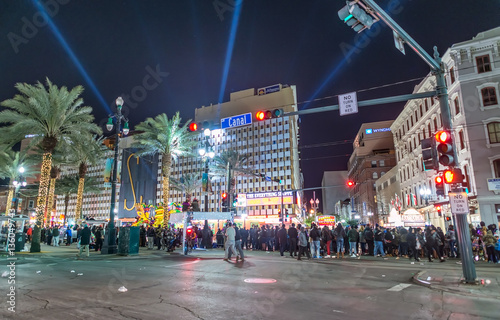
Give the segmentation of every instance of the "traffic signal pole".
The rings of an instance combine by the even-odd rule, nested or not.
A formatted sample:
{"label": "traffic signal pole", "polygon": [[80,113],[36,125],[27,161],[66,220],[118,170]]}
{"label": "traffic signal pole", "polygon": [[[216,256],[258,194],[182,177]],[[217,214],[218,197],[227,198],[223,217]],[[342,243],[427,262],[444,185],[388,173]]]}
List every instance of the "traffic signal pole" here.
{"label": "traffic signal pole", "polygon": [[[363,3],[366,9],[368,14],[372,15],[382,21],[387,25],[420,57],[430,66],[432,74],[436,77],[436,91],[409,95],[383,98],[379,99],[358,102],[358,106],[364,106],[403,101],[413,99],[419,99],[433,96],[437,96],[439,100],[442,118],[442,125],[445,130],[452,131],[452,125],[448,99],[447,85],[445,79],[445,68],[442,62],[436,47],[434,47],[434,59],[376,3],[372,0],[361,0],[357,3]],[[458,240],[461,255],[463,274],[466,283],[476,283],[476,273],[472,253],[472,246],[466,214],[453,214],[455,217]],[[298,115],[336,110],[340,107],[337,105],[330,106],[298,111],[296,112],[285,113],[284,116]],[[369,18],[365,17],[364,21],[358,21],[366,27],[354,31],[360,32],[366,28],[370,28],[373,21],[370,24]],[[347,23],[351,16],[345,17],[341,12],[344,8],[339,13],[339,18]],[[453,145],[454,158],[456,161],[456,149]],[[458,184],[454,184],[454,191],[458,190]],[[349,11],[353,15],[360,17],[360,15]],[[454,163],[449,166],[453,169]],[[399,100],[404,97],[406,100]]]}

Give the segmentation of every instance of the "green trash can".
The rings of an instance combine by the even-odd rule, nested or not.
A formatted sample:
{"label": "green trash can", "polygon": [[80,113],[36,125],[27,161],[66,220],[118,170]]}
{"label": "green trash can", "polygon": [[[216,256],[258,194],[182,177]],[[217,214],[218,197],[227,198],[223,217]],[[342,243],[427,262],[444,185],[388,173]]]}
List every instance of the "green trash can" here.
{"label": "green trash can", "polygon": [[23,250],[25,245],[26,237],[24,233],[22,232],[18,233],[15,233],[15,252],[19,252]]}
{"label": "green trash can", "polygon": [[119,232],[118,249],[118,255],[139,254],[139,227],[121,227]]}

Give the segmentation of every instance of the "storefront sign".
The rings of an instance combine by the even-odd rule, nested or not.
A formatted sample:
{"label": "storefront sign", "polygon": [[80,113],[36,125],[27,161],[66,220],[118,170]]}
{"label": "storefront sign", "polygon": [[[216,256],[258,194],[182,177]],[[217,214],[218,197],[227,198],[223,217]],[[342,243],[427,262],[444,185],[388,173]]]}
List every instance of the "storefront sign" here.
{"label": "storefront sign", "polygon": [[489,178],[488,180],[487,178],[488,187],[489,191],[500,191],[500,178]]}
{"label": "storefront sign", "polygon": [[318,225],[323,226],[327,225],[330,226],[335,226],[335,216],[318,216],[317,219]]}

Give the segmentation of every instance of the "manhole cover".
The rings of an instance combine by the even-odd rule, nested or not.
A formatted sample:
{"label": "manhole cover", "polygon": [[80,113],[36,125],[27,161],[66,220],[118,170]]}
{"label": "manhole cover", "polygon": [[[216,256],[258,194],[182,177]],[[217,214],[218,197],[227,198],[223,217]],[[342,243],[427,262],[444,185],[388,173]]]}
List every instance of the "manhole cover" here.
{"label": "manhole cover", "polygon": [[278,280],[266,278],[248,278],[250,279],[245,279],[244,282],[251,283],[257,283],[261,284],[268,283],[274,283]]}

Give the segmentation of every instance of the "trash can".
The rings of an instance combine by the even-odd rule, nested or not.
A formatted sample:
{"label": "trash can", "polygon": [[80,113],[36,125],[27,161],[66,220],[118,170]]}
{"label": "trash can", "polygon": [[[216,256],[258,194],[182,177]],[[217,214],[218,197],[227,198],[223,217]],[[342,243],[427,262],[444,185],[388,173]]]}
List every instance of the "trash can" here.
{"label": "trash can", "polygon": [[139,227],[121,227],[119,232],[118,251],[118,255],[138,254],[139,250]]}
{"label": "trash can", "polygon": [[15,234],[15,252],[19,252],[23,250],[25,245],[26,238],[24,233],[22,232]]}

